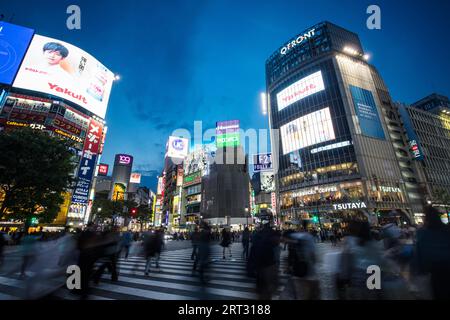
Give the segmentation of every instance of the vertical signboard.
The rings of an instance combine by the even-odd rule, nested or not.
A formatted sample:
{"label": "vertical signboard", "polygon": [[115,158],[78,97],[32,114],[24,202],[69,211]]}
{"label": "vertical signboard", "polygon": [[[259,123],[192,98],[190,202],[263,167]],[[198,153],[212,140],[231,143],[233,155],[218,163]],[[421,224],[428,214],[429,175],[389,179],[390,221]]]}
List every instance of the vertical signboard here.
{"label": "vertical signboard", "polygon": [[273,168],[272,161],[272,157],[271,153],[266,153],[262,154],[257,154],[253,155],[253,160],[254,172],[258,172],[268,170],[272,170]]}
{"label": "vertical signboard", "polygon": [[385,136],[380,119],[375,102],[372,92],[362,88],[350,85],[350,90],[353,100],[355,111],[359,120],[359,122],[362,134],[371,137],[384,140]]}
{"label": "vertical signboard", "polygon": [[405,127],[408,139],[409,149],[414,159],[419,160],[423,160],[423,157],[424,158],[422,149],[419,143],[419,140],[414,130],[411,120],[407,111],[404,105],[400,104],[399,103],[398,108],[400,115],[402,118],[404,126]]}
{"label": "vertical signboard", "polygon": [[[78,172],[77,181],[72,197],[72,205],[75,204],[86,206],[89,201],[89,192],[92,179],[95,170],[98,150],[101,138],[102,126],[98,121],[91,119],[87,133],[85,143],[83,149],[82,157]],[[69,217],[83,218],[83,216],[74,215],[69,213]]]}

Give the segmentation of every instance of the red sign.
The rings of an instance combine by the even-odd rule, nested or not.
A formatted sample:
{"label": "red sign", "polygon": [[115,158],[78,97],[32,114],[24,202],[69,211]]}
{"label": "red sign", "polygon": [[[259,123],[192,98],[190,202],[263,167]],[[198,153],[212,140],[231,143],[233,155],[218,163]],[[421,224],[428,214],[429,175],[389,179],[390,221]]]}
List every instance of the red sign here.
{"label": "red sign", "polygon": [[108,173],[109,166],[106,164],[99,164],[98,175],[106,176]]}
{"label": "red sign", "polygon": [[15,120],[19,120],[36,123],[44,123],[46,118],[47,117],[41,114],[25,113],[23,113],[22,113],[14,111],[10,113],[9,118],[10,120],[14,119]]}
{"label": "red sign", "polygon": [[101,137],[103,129],[103,125],[97,121],[91,119],[87,133],[84,148],[85,153],[87,151],[96,154],[98,153],[101,140]]}

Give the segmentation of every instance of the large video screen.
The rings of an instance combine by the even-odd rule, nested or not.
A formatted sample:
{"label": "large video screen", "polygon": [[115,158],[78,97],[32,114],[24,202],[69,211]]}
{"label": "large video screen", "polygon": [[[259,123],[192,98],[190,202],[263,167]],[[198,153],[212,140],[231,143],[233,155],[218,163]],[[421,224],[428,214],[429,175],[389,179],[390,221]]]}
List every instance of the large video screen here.
{"label": "large video screen", "polygon": [[313,94],[321,91],[325,89],[321,71],[319,71],[301,79],[287,87],[277,94],[277,100],[278,112],[290,105],[304,98]]}
{"label": "large video screen", "polygon": [[34,33],[34,30],[20,26],[14,25],[6,22],[0,21],[0,84],[11,85],[14,79]]}
{"label": "large video screen", "polygon": [[92,56],[86,52],[68,43],[35,34],[14,82],[13,86],[19,88],[42,92],[66,99],[82,107],[100,117],[105,118],[107,106],[114,77],[113,73]]}
{"label": "large video screen", "polygon": [[325,108],[298,118],[280,127],[282,141],[283,153],[285,155],[291,152],[313,145],[335,139],[335,133],[333,127],[331,116],[329,108]]}

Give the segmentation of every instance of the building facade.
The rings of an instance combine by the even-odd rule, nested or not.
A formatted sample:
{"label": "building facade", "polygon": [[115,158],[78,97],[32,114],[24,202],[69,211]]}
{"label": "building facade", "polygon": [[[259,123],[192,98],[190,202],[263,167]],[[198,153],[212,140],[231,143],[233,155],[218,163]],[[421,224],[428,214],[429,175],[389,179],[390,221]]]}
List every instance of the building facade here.
{"label": "building facade", "polygon": [[436,94],[432,94],[409,106],[404,104],[400,105],[403,111],[403,121],[407,127],[406,134],[410,148],[410,152],[415,160],[414,162],[419,173],[417,177],[422,188],[421,190],[426,194],[426,199],[435,203],[439,203],[443,201],[439,198],[438,194],[443,192],[450,195],[450,103],[448,97]]}
{"label": "building facade", "polygon": [[266,62],[266,84],[274,166],[276,172],[277,206],[281,221],[287,222],[299,219],[311,219],[311,214],[319,214],[322,223],[348,219],[366,219],[376,225],[381,214],[391,214],[411,222],[412,212],[406,195],[405,186],[384,114],[381,91],[388,93],[375,69],[368,63],[358,36],[351,32],[328,22],[322,22],[306,30],[275,51]]}

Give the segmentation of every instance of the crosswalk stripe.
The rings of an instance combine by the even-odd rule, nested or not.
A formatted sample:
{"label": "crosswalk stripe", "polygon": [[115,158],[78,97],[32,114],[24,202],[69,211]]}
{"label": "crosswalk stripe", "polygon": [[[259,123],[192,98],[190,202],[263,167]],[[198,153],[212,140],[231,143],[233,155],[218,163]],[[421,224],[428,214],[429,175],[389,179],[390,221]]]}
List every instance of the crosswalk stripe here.
{"label": "crosswalk stripe", "polygon": [[[188,285],[184,284],[167,282],[151,280],[122,276],[120,279],[121,282],[145,285],[172,289],[179,290],[195,292],[201,290],[201,284],[197,285]],[[256,299],[256,295],[254,293],[234,291],[229,290],[225,289],[221,289],[208,287],[206,290],[210,294],[214,294],[224,296],[235,297],[246,299]],[[105,274],[103,277],[104,278],[108,277]]]}
{"label": "crosswalk stripe", "polygon": [[[189,276],[175,275],[164,273],[150,273],[150,278],[153,279],[157,278],[158,279],[179,280],[191,282],[195,283],[199,283],[198,277]],[[210,284],[223,285],[233,287],[251,288],[255,288],[255,284],[246,282],[240,282],[228,280],[211,280],[207,282]],[[133,271],[120,269],[120,274],[124,274],[136,276],[143,276],[143,271]],[[119,280],[121,280],[121,276],[119,276]]]}

